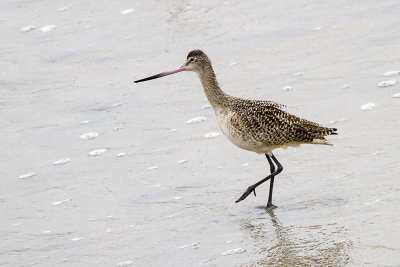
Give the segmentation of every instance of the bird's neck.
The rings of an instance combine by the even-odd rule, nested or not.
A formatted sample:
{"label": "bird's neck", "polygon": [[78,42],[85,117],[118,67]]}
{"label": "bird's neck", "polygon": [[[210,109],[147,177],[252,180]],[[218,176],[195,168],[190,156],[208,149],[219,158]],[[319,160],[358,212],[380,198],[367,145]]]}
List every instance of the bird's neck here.
{"label": "bird's neck", "polygon": [[199,73],[198,74],[200,79],[203,86],[204,91],[208,100],[214,109],[220,107],[227,105],[228,101],[228,95],[224,92],[220,88],[214,72],[211,66],[210,67]]}

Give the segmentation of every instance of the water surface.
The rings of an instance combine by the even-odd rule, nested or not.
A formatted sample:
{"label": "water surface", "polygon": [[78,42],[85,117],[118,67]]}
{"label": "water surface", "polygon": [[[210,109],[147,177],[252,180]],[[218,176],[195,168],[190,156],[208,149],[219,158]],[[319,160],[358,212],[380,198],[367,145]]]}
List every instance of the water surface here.
{"label": "water surface", "polygon": [[[399,195],[400,99],[391,96],[400,92],[399,82],[383,88],[376,85],[383,81],[400,78],[399,74],[386,78],[383,73],[400,69],[399,5],[397,1],[280,1],[269,3],[261,1],[94,1],[2,1],[0,10],[1,59],[0,66],[1,173],[0,188],[1,226],[0,265],[9,266],[113,266],[129,264],[133,266],[265,266],[270,265],[395,266],[400,263]],[[233,203],[248,186],[265,176],[269,169],[265,157],[236,148],[223,135],[206,139],[205,134],[220,131],[195,73],[182,73],[137,85],[131,81],[180,66],[185,60],[187,52],[196,48],[202,48],[210,57],[222,88],[228,93],[236,96],[272,100],[287,105],[290,112],[325,125],[337,127],[340,135],[330,138],[336,146],[304,146],[298,149],[278,150],[274,153],[285,169],[275,180],[274,202],[279,208],[267,214],[263,208],[267,200],[267,186],[261,186],[256,194],[237,204]],[[200,115],[207,119],[191,125],[185,122]],[[363,112],[360,106],[374,102],[375,108]],[[79,138],[87,133],[98,133],[94,138]]]}

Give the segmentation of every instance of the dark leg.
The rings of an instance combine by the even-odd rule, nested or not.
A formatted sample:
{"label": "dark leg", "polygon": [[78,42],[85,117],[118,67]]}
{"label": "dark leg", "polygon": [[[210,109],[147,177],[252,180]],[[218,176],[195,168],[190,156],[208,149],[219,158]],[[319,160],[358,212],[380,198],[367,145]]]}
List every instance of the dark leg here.
{"label": "dark leg", "polygon": [[[272,195],[273,191],[274,177],[271,177],[270,182],[269,194],[268,198],[268,202],[266,208],[267,212],[268,211],[272,209],[277,207],[276,206],[272,204]],[[266,157],[270,165],[270,169],[271,175],[275,170],[275,166],[272,161],[269,155],[267,154],[265,154]]]}
{"label": "dark leg", "polygon": [[[256,196],[255,189],[255,188],[259,186],[261,184],[274,177],[282,171],[283,169],[282,165],[279,163],[273,154],[270,155],[272,156],[270,156],[277,166],[279,168],[272,173],[263,179],[256,183],[248,187],[246,191],[243,194],[236,202],[237,203],[243,200],[253,191]],[[272,192],[270,192],[270,193],[272,197]]]}

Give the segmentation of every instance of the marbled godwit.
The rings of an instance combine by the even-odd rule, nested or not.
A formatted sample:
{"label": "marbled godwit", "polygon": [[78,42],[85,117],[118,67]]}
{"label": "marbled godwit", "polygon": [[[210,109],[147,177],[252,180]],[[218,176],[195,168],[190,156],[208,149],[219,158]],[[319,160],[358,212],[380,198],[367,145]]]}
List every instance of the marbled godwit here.
{"label": "marbled godwit", "polygon": [[[185,64],[174,70],[157,74],[140,80],[135,81],[135,83],[150,80],[183,71],[193,71],[198,74],[207,98],[214,110],[221,129],[227,138],[234,144],[243,149],[259,153],[265,154],[270,166],[270,174],[263,179],[247,188],[240,198],[236,200],[236,203],[242,201],[252,192],[256,195],[255,188],[270,179],[270,185],[268,201],[266,206],[267,210],[275,207],[272,203],[272,197],[274,177],[282,171],[283,167],[272,153],[275,148],[285,148],[289,146],[295,147],[301,144],[317,144],[332,145],[324,137],[328,135],[336,135],[337,129],[324,127],[318,124],[298,117],[290,114],[283,110],[285,106],[271,101],[263,101],[243,99],[231,96],[223,92],[219,86],[210,60],[206,54],[200,50],[194,50],[189,53]],[[278,169],[275,169],[274,161]]]}

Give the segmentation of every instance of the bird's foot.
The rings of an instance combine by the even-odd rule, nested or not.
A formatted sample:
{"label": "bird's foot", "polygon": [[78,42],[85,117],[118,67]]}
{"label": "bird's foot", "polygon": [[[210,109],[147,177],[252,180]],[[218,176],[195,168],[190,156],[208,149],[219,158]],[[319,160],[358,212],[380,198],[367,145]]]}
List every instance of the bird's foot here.
{"label": "bird's foot", "polygon": [[243,200],[250,194],[253,192],[254,192],[254,196],[256,196],[256,194],[255,187],[251,186],[250,185],[240,198],[235,201],[235,203],[237,203]]}
{"label": "bird's foot", "polygon": [[265,206],[266,212],[268,212],[278,207],[272,204],[273,203],[268,203],[266,207]]}

